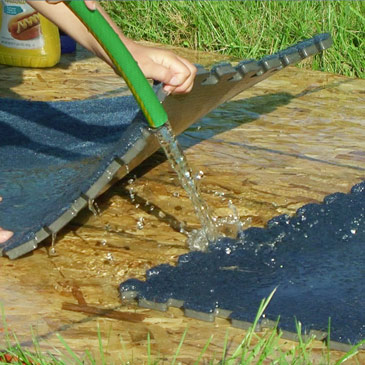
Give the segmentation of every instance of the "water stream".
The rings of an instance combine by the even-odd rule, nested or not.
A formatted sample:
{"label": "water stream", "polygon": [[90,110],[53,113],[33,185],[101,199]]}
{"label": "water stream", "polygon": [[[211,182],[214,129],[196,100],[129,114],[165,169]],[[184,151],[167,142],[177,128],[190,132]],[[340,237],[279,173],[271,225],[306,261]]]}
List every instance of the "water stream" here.
{"label": "water stream", "polygon": [[190,249],[203,251],[208,247],[209,243],[217,241],[218,237],[218,231],[216,223],[208,206],[201,194],[200,190],[185,156],[180,146],[177,141],[175,136],[169,123],[168,122],[163,126],[155,131],[156,136],[168,159],[173,169],[176,173],[182,186],[187,193],[194,207],[196,213],[201,223],[202,229],[198,231],[194,231],[193,235],[189,237],[190,242],[188,242]]}

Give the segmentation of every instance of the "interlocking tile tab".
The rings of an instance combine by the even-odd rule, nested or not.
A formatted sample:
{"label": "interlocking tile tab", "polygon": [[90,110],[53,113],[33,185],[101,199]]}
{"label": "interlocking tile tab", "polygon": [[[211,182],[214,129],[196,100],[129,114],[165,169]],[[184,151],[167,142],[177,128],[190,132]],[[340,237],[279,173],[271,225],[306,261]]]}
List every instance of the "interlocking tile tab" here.
{"label": "interlocking tile tab", "polygon": [[258,65],[257,61],[253,60],[243,60],[245,61],[241,61],[236,68],[238,72],[239,73],[243,76],[249,75],[250,76],[256,74],[260,69],[259,65]]}
{"label": "interlocking tile tab", "polygon": [[215,74],[220,80],[230,80],[234,78],[234,77],[238,75],[240,79],[236,79],[237,81],[241,79],[240,75],[234,67],[229,63],[223,63],[219,65],[212,68],[211,73]]}
{"label": "interlocking tile tab", "polygon": [[[0,157],[1,161],[0,186],[0,194],[3,198],[0,211],[1,226],[15,232],[14,236],[0,248],[0,253],[14,259],[33,250],[50,235],[55,234],[77,214],[110,185],[113,179],[120,179],[128,173],[130,166],[135,167],[159,148],[156,138],[151,134],[143,116],[133,98],[124,97],[95,100],[55,102],[38,102],[19,100],[0,99]],[[304,52],[308,54],[317,53],[329,47],[332,39],[325,33],[290,48],[289,56],[281,63],[281,53],[265,58],[261,61],[247,60],[241,62],[235,67],[226,63],[217,65],[210,71],[199,66],[193,89],[188,95],[165,95],[161,85],[156,85],[156,92],[166,110],[175,133],[179,134],[199,119],[221,104],[288,65],[299,61],[303,58],[294,56]]]}
{"label": "interlocking tile tab", "polygon": [[242,231],[236,240],[224,238],[211,245],[208,252],[192,252],[180,256],[176,266],[163,264],[147,270],[146,281],[130,279],[120,285],[121,298],[126,298],[130,290],[137,302],[148,300],[148,308],[155,308],[153,301],[166,310],[171,304],[171,298],[181,302],[186,315],[211,322],[221,312],[229,316],[233,327],[246,328],[254,319],[261,300],[277,289],[257,328],[274,327],[280,316],[279,326],[285,338],[296,339],[295,319],[301,323],[304,334],[308,336],[315,334],[318,339],[326,339],[329,317],[331,318],[330,348],[349,350],[350,346],[359,342],[365,338],[365,303],[363,298],[364,288],[363,278],[365,263],[365,181],[354,186],[349,194],[339,193],[328,195],[321,204],[308,204],[298,209],[294,216],[280,215],[270,220],[264,228],[253,227]]}
{"label": "interlocking tile tab", "polygon": [[277,55],[271,55],[273,56],[268,56],[259,61],[259,65],[264,69],[264,71],[276,70],[280,70],[284,66],[281,61],[279,56]]}

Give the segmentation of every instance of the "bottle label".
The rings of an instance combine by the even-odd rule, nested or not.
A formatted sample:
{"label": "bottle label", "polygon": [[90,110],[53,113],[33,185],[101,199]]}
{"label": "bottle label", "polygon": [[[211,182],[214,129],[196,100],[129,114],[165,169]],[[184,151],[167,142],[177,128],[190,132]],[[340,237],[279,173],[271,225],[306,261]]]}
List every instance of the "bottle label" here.
{"label": "bottle label", "polygon": [[0,34],[0,44],[6,47],[20,49],[41,49],[44,45],[44,40],[41,31],[39,13],[33,9],[30,5],[26,4],[24,0],[1,0],[2,4],[2,18]]}

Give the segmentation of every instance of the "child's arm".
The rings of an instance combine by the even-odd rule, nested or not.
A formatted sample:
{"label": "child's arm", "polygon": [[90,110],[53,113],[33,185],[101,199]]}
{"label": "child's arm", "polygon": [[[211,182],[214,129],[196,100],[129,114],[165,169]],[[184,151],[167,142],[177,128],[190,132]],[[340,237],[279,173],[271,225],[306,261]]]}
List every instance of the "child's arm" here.
{"label": "child's arm", "polygon": [[[181,93],[185,93],[190,91],[193,85],[196,72],[195,66],[185,59],[165,50],[143,46],[124,36],[120,30],[101,7],[99,4],[95,4],[97,9],[102,13],[119,36],[127,48],[131,53],[146,77],[157,80],[164,83],[166,92]],[[35,9],[44,15],[83,46],[112,66],[112,63],[108,56],[103,49],[83,24],[71,10],[66,5],[61,2],[53,4],[42,1],[27,0],[27,2]]]}

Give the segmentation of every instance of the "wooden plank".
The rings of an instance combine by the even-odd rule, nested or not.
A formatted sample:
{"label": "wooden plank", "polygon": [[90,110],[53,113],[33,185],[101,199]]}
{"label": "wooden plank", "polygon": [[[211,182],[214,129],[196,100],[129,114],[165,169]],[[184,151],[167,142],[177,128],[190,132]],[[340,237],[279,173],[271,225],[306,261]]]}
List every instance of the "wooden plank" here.
{"label": "wooden plank", "polygon": [[[212,324],[184,317],[179,309],[160,312],[121,304],[118,292],[119,283],[131,277],[143,279],[146,269],[162,263],[174,264],[179,255],[187,252],[185,235],[178,231],[182,222],[188,230],[200,227],[191,205],[162,154],[156,154],[97,200],[102,215],[96,216],[87,211],[82,212],[57,238],[56,255],[49,256],[49,246],[42,247],[30,255],[14,261],[1,257],[0,291],[8,325],[23,345],[30,345],[32,325],[44,350],[62,347],[55,333],[60,333],[74,351],[81,354],[88,348],[98,356],[98,325],[102,336],[106,356],[113,360],[147,360],[147,333],[151,335],[151,349],[154,357],[171,359],[185,330],[189,329],[179,357],[184,364],[196,360],[211,334],[213,338],[204,358],[220,358],[226,332],[229,331],[229,352],[233,351],[243,338],[244,331],[230,327],[228,321],[219,319]],[[229,215],[228,200],[232,202],[247,225],[263,226],[267,220],[279,214],[292,213],[305,203],[320,201],[328,194],[338,191],[347,192],[352,185],[365,179],[364,133],[364,81],[294,68],[288,68],[244,93],[212,113],[185,135],[182,141],[189,161],[196,171],[204,171],[201,188],[204,196],[217,216]],[[77,56],[65,56],[58,67],[47,70],[1,67],[0,96],[40,100],[70,100],[126,94],[126,87],[105,64],[81,51]],[[185,55],[195,62],[207,65],[212,63],[212,55],[192,54]],[[319,342],[314,342],[314,362],[321,354],[324,346]],[[294,343],[282,339],[281,345],[288,350]],[[356,358],[359,363],[365,361],[363,353]],[[331,356],[338,359],[341,353],[334,351]],[[5,346],[4,338],[0,337],[1,346]],[[143,218],[143,230],[138,224]]]}

